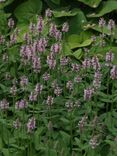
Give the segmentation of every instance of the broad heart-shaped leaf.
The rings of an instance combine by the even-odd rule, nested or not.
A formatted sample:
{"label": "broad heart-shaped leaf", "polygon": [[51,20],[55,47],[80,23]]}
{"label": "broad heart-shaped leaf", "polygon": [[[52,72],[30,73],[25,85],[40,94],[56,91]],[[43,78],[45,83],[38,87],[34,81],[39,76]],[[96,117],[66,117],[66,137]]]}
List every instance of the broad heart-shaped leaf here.
{"label": "broad heart-shaped leaf", "polygon": [[97,13],[93,13],[87,16],[90,17],[100,17],[115,10],[117,10],[117,1],[111,0],[113,1],[109,0],[111,1],[104,2],[101,8]]}
{"label": "broad heart-shaped leaf", "polygon": [[98,6],[102,0],[76,0],[79,1],[93,8],[99,7]]}
{"label": "broad heart-shaped leaf", "polygon": [[93,42],[92,41],[90,34],[83,32],[79,35],[75,35],[75,34],[69,36],[68,39],[68,43],[71,49],[77,48],[80,47],[84,47],[89,45]]}
{"label": "broad heart-shaped leaf", "polygon": [[68,34],[79,34],[83,31],[83,27],[87,22],[86,18],[84,14],[81,10],[78,10],[78,12],[76,16],[72,17],[70,21],[69,22],[70,28]]}
{"label": "broad heart-shaped leaf", "polygon": [[14,13],[16,17],[18,20],[18,21],[22,22],[26,23],[24,22],[29,22],[30,21],[30,17],[31,19],[35,14],[39,14],[41,12],[42,6],[42,1],[40,0],[29,0],[25,2],[20,5],[16,8]]}
{"label": "broad heart-shaped leaf", "polygon": [[64,9],[57,11],[53,11],[54,17],[62,17],[69,16],[73,16],[77,15],[79,10],[77,9],[73,9],[69,11],[70,10],[62,10]]}

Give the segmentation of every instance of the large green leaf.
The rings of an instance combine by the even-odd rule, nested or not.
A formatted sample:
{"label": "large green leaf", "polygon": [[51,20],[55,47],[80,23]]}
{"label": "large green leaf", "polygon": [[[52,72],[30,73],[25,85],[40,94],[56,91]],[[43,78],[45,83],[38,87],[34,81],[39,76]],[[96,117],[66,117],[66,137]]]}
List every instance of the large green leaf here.
{"label": "large green leaf", "polygon": [[74,16],[78,14],[78,9],[74,9],[69,11],[67,10],[62,10],[64,9],[57,11],[53,11],[54,17],[61,17],[70,16]]}
{"label": "large green leaf", "polygon": [[78,14],[76,16],[72,17],[70,21],[69,20],[70,29],[68,33],[69,34],[80,34],[83,30],[84,23],[85,25],[87,21],[85,16],[83,12],[80,10],[78,10]]}
{"label": "large green leaf", "polygon": [[117,1],[111,0],[113,1],[110,1],[104,2],[101,8],[97,13],[93,13],[87,16],[90,17],[100,17],[115,10],[117,10]]}
{"label": "large green leaf", "polygon": [[90,34],[83,32],[79,35],[77,35],[73,34],[68,37],[68,43],[71,49],[77,48],[80,47],[84,47],[89,45],[93,42],[92,41]]}
{"label": "large green leaf", "polygon": [[42,4],[41,0],[29,0],[25,2],[20,5],[16,8],[14,14],[15,12],[15,15],[18,20],[18,21],[23,22],[28,21],[29,23],[30,19],[31,18],[35,15],[40,13],[42,8]]}
{"label": "large green leaf", "polygon": [[77,0],[89,6],[94,8],[98,7],[99,3],[100,5],[101,0]]}

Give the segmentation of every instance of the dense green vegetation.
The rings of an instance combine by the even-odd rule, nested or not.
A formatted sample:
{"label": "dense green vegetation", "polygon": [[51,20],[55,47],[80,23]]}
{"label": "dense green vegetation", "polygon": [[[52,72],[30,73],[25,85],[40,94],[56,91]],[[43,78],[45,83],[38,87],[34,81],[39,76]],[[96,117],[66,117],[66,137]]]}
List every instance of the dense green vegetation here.
{"label": "dense green vegetation", "polygon": [[0,156],[106,156],[117,156],[117,66],[117,28],[116,24],[117,8],[117,1],[115,0],[54,0],[0,0]]}

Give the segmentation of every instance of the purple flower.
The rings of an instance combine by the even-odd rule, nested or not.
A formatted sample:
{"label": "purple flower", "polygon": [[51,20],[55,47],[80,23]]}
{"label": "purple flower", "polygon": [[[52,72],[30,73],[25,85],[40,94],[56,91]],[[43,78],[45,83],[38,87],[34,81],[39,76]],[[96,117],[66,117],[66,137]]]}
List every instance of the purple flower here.
{"label": "purple flower", "polygon": [[66,85],[66,88],[70,90],[70,92],[73,88],[73,82],[72,81],[68,81]]}
{"label": "purple flower", "polygon": [[54,37],[56,32],[58,31],[57,28],[57,27],[55,24],[51,24],[50,28],[49,33],[50,36]]}
{"label": "purple flower", "polygon": [[95,35],[94,35],[90,38],[92,38],[93,42],[96,42],[96,38],[97,39]]}
{"label": "purple flower", "polygon": [[76,64],[77,63],[72,63],[71,67],[72,65],[72,71],[79,72],[80,68],[80,65]]}
{"label": "purple flower", "polygon": [[41,38],[41,39],[37,41],[36,45],[37,51],[41,52],[45,52],[48,42],[45,38]]}
{"label": "purple flower", "polygon": [[28,102],[27,101],[22,99],[22,100],[16,102],[15,108],[18,110],[23,109],[28,107]]}
{"label": "purple flower", "polygon": [[74,106],[79,108],[81,105],[81,104],[80,100],[77,100],[74,105]]}
{"label": "purple flower", "polygon": [[31,133],[36,127],[36,122],[35,117],[33,117],[29,119],[27,125],[27,129],[28,133]]}
{"label": "purple flower", "polygon": [[35,91],[37,94],[41,94],[43,87],[43,85],[42,85],[38,83],[37,83],[35,87]]}
{"label": "purple flower", "polygon": [[112,19],[110,19],[108,23],[108,28],[111,32],[111,34],[114,28],[115,30],[115,21]]}
{"label": "purple flower", "polygon": [[55,53],[59,53],[61,49],[61,44],[57,43],[56,43],[52,45],[51,48],[51,52],[55,54]]}
{"label": "purple flower", "polygon": [[33,34],[35,30],[35,24],[31,22],[29,26],[29,27],[30,30]]}
{"label": "purple flower", "polygon": [[0,101],[0,109],[3,110],[7,110],[9,107],[9,103],[6,99],[2,99],[4,100]]}
{"label": "purple flower", "polygon": [[60,96],[62,92],[62,89],[60,87],[56,87],[54,90],[54,94],[57,96]]}
{"label": "purple flower", "polygon": [[82,80],[83,79],[79,76],[78,76],[74,78],[74,81],[78,83],[80,83]]}
{"label": "purple flower", "polygon": [[84,99],[85,101],[90,100],[91,100],[92,96],[93,96],[94,90],[93,88],[86,88],[88,89],[84,89]]}
{"label": "purple flower", "polygon": [[97,136],[94,136],[90,139],[89,144],[90,144],[92,149],[94,149],[99,145],[98,141]]}
{"label": "purple flower", "polygon": [[51,85],[53,89],[57,88],[58,87],[57,80],[54,80]]}
{"label": "purple flower", "polygon": [[110,75],[111,79],[116,80],[117,78],[117,66],[115,65],[114,65],[111,70],[110,72],[111,76]]}
{"label": "purple flower", "polygon": [[19,118],[17,118],[16,121],[13,122],[13,126],[15,129],[19,129],[21,126],[21,121],[20,123]]}
{"label": "purple flower", "polygon": [[24,39],[28,45],[29,44],[31,43],[31,39],[28,33],[25,33],[24,35]]}
{"label": "purple flower", "polygon": [[51,11],[49,7],[45,12],[45,16],[48,18],[52,17],[52,9]]}
{"label": "purple flower", "polygon": [[99,60],[97,56],[94,56],[91,61],[93,69],[96,70],[100,70],[101,66],[100,65]]}
{"label": "purple flower", "polygon": [[38,93],[35,91],[34,91],[30,93],[29,97],[29,101],[33,102],[37,101]]}
{"label": "purple flower", "polygon": [[48,81],[50,78],[50,74],[46,72],[43,74],[43,77],[44,81]]}
{"label": "purple flower", "polygon": [[10,90],[10,93],[14,96],[15,96],[17,92],[17,88],[16,85],[13,85]]}
{"label": "purple flower", "polygon": [[26,62],[30,62],[28,61],[32,58],[33,54],[32,51],[31,46],[27,45],[25,45],[21,47],[20,51],[20,55],[22,58],[24,63],[26,64]]}
{"label": "purple flower", "polygon": [[13,19],[11,17],[8,21],[8,27],[10,28],[14,28],[15,23]]}
{"label": "purple flower", "polygon": [[68,32],[69,30],[69,24],[66,22],[65,22],[62,27],[62,32]]}
{"label": "purple flower", "polygon": [[84,58],[86,59],[82,62],[82,66],[85,70],[86,69],[91,67],[91,60],[89,58]]}
{"label": "purple flower", "polygon": [[61,66],[65,66],[68,65],[69,59],[66,57],[62,57],[60,60],[60,62]]}
{"label": "purple flower", "polygon": [[55,69],[56,63],[56,61],[52,55],[48,55],[50,56],[47,56],[47,63],[49,67],[49,69]]}
{"label": "purple flower", "polygon": [[82,132],[84,127],[86,123],[86,121],[88,117],[85,115],[85,117],[84,115],[80,121],[79,121],[78,125],[80,129],[80,132]]}
{"label": "purple flower", "polygon": [[39,33],[41,33],[43,29],[43,21],[42,16],[40,16],[37,23],[37,29]]}
{"label": "purple flower", "polygon": [[4,62],[8,62],[8,54],[6,53],[4,53],[2,57],[2,59]]}
{"label": "purple flower", "polygon": [[69,108],[68,109],[68,111],[70,111],[74,108],[74,104],[73,101],[69,100],[65,103],[65,107]]}
{"label": "purple flower", "polygon": [[56,41],[61,41],[62,37],[62,33],[61,32],[57,30],[53,36],[55,37]]}
{"label": "purple flower", "polygon": [[39,57],[35,56],[33,57],[32,58],[32,66],[34,70],[35,73],[39,73],[41,69],[41,61]]}
{"label": "purple flower", "polygon": [[26,76],[22,76],[20,79],[20,83],[21,87],[26,87],[28,84],[28,78]]}
{"label": "purple flower", "polygon": [[3,35],[0,35],[0,45],[4,43],[5,41],[5,39]]}
{"label": "purple flower", "polygon": [[10,43],[11,45],[16,43],[17,41],[17,35],[15,34],[11,34],[10,37]]}
{"label": "purple flower", "polygon": [[49,96],[48,95],[47,100],[46,102],[48,106],[52,106],[54,101],[54,98],[51,96]]}
{"label": "purple flower", "polygon": [[99,27],[102,28],[105,26],[106,22],[104,19],[105,18],[100,18],[99,23]]}
{"label": "purple flower", "polygon": [[101,80],[102,74],[98,71],[96,71],[94,77],[93,84],[94,88],[98,89],[99,87],[100,89],[101,84]]}
{"label": "purple flower", "polygon": [[112,65],[110,64],[114,59],[114,53],[111,52],[113,51],[110,51],[106,53],[106,59],[105,57],[106,63],[106,65]]}

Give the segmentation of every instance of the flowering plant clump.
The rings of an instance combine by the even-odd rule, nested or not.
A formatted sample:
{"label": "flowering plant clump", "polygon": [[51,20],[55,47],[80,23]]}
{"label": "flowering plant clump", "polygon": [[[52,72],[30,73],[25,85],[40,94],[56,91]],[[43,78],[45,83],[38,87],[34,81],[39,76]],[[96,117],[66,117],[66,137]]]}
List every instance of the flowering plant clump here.
{"label": "flowering plant clump", "polygon": [[[69,30],[69,24],[66,22],[59,26],[55,24],[52,18],[53,12],[48,8],[45,13],[45,17],[39,16],[36,22],[31,22],[28,31],[24,34],[22,42],[19,42],[19,30],[15,27],[15,23],[13,19],[8,19],[9,36],[0,35],[0,49],[1,55],[0,60],[1,76],[0,91],[1,89],[0,110],[1,114],[0,119],[0,132],[1,137],[0,140],[1,144],[0,149],[1,154],[8,153],[8,155],[36,156],[40,155],[45,156],[73,156],[82,155],[102,156],[103,150],[111,154],[114,152],[111,148],[116,140],[117,133],[116,126],[117,92],[117,66],[114,62],[114,54],[111,48],[107,51],[105,56],[101,57],[97,54],[90,53],[90,48],[88,51],[84,50],[84,55],[81,61],[75,60],[66,54],[65,44],[66,44],[65,35]],[[100,45],[103,48],[105,40],[103,30],[106,21],[102,18],[99,21],[99,27],[102,29]],[[115,25],[114,20],[109,20],[108,27],[112,36]],[[96,36],[92,46],[97,45]]]}

